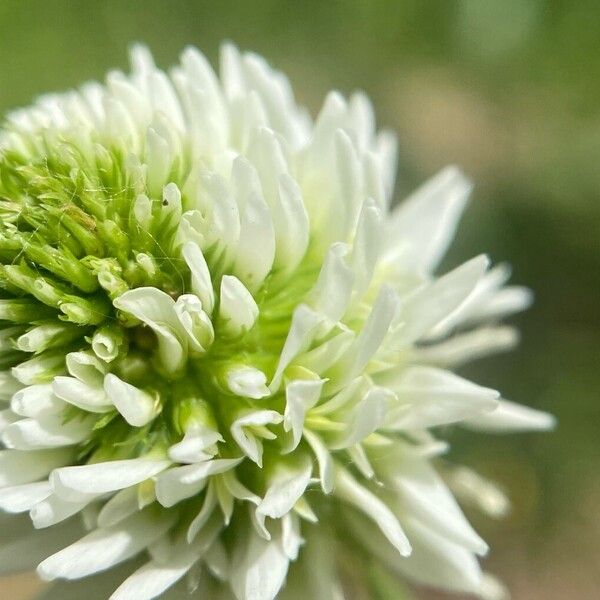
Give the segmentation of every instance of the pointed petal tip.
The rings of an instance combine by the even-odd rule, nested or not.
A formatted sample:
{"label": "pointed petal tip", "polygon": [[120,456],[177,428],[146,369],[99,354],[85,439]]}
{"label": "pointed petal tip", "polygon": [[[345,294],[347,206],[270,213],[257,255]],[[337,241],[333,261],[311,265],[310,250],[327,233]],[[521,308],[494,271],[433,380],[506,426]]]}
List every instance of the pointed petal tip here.
{"label": "pointed petal tip", "polygon": [[37,566],[36,572],[40,579],[45,582],[50,582],[57,578],[53,575],[52,571],[48,566],[45,561],[44,561]]}
{"label": "pointed petal tip", "polygon": [[439,175],[449,183],[451,182],[455,185],[460,185],[466,192],[470,192],[474,186],[473,181],[468,177],[463,169],[458,164],[449,164],[440,171]]}

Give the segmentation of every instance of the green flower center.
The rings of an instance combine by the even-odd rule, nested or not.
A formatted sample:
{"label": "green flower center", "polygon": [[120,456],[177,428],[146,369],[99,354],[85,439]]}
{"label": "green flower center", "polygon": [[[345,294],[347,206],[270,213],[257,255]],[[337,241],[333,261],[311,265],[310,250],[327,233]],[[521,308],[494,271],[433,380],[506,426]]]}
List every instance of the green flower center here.
{"label": "green flower center", "polygon": [[[7,322],[4,332],[14,340],[15,353],[3,356],[3,370],[25,363],[39,365],[32,383],[46,383],[65,372],[65,356],[71,352],[91,351],[107,363],[107,370],[154,397],[159,416],[143,427],[133,429],[115,409],[98,415],[91,436],[81,446],[78,460],[87,461],[93,455],[98,458],[122,458],[142,455],[157,447],[166,448],[180,439],[190,418],[199,414],[214,423],[218,431],[227,432],[234,415],[243,409],[258,406],[283,411],[285,401],[281,392],[262,402],[234,394],[224,382],[228,372],[239,365],[260,370],[269,381],[273,375],[288,332],[294,308],[312,286],[318,274],[319,263],[310,259],[310,252],[292,274],[273,271],[253,294],[259,313],[251,329],[233,337],[222,332],[226,324],[214,317],[219,311],[219,285],[224,272],[223,257],[216,248],[204,251],[216,300],[212,322],[214,337],[205,353],[189,356],[183,368],[175,373],[165,369],[159,358],[157,337],[152,328],[114,307],[112,302],[128,290],[152,286],[176,300],[191,292],[191,275],[182,255],[177,233],[182,213],[189,207],[184,187],[190,169],[178,163],[169,177],[184,191],[179,197],[165,186],[162,197],[148,197],[140,175],[141,169],[120,151],[97,144],[89,157],[71,143],[36,140],[41,147],[31,153],[3,150],[0,160],[0,322]],[[89,418],[89,413],[70,406],[64,420]]]}

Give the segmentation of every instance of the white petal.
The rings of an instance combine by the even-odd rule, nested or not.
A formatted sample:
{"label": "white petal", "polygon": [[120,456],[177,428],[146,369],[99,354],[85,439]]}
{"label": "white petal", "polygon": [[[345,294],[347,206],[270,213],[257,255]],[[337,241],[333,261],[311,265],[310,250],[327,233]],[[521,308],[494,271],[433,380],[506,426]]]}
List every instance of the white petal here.
{"label": "white petal", "polygon": [[382,242],[382,225],[383,221],[381,212],[375,205],[373,201],[367,201],[363,204],[358,221],[356,235],[354,240],[351,259],[353,270],[356,274],[355,288],[358,296],[362,296],[370,284],[379,255]]}
{"label": "white petal", "polygon": [[282,545],[285,553],[289,559],[293,561],[298,558],[300,547],[303,545],[304,541],[300,533],[300,521],[297,515],[293,513],[286,513],[282,519]]}
{"label": "white petal", "polygon": [[109,363],[116,359],[119,353],[120,347],[123,342],[123,335],[119,328],[108,326],[96,330],[92,338],[91,345],[93,351],[96,356],[105,362]]}
{"label": "white petal", "polygon": [[368,382],[365,376],[361,375],[342,387],[342,389],[324,402],[314,407],[311,414],[322,415],[330,415],[339,411],[345,411],[355,405],[359,396],[359,392],[363,391],[364,386]]}
{"label": "white petal", "polygon": [[509,326],[494,326],[490,327],[482,327],[472,331],[455,335],[447,340],[434,344],[418,347],[413,350],[416,357],[416,362],[428,363],[443,367],[457,367],[468,361],[474,360],[491,354],[508,350],[515,346],[519,339],[518,331],[514,328]]}
{"label": "white petal", "polygon": [[224,545],[218,538],[207,552],[204,558],[204,563],[212,575],[218,580],[225,583],[228,579],[229,571],[229,558]]}
{"label": "white petal", "polygon": [[50,450],[36,451],[0,450],[0,487],[13,486],[34,482],[39,479],[46,476],[55,468],[68,463],[72,458],[73,451],[68,448],[59,448]]}
{"label": "white petal", "polygon": [[260,497],[252,492],[247,488],[238,480],[233,471],[229,471],[223,474],[222,480],[229,493],[236,499],[249,502],[257,506],[260,502]]}
{"label": "white petal", "polygon": [[133,598],[136,600],[151,600],[158,597],[181,579],[188,572],[195,561],[186,557],[188,560],[181,560],[173,559],[167,564],[157,564],[153,562],[148,563],[139,569],[124,581],[115,592],[111,595],[109,600],[129,600]]}
{"label": "white petal", "polygon": [[113,407],[112,402],[107,397],[104,390],[101,385],[97,387],[85,383],[74,377],[58,376],[53,379],[52,388],[54,395],[62,400],[87,412],[102,413],[110,411]]}
{"label": "white petal", "polygon": [[139,123],[146,123],[150,121],[152,112],[150,104],[148,100],[121,72],[114,71],[109,73],[106,79],[107,87],[112,94],[127,107],[129,114],[134,118],[139,118]]}
{"label": "white petal", "polygon": [[109,527],[115,525],[139,510],[139,489],[136,485],[131,487],[125,488],[115,494],[102,508],[98,516],[98,527],[103,528]]}
{"label": "white petal", "polygon": [[157,336],[161,363],[169,373],[176,373],[182,368],[186,358],[182,339],[185,339],[185,334],[175,314],[174,307],[175,301],[166,293],[156,288],[150,287],[143,287],[127,291],[113,301],[115,307],[135,317],[150,327]]}
{"label": "white petal", "polygon": [[228,99],[232,99],[241,94],[245,91],[245,83],[241,68],[240,54],[236,46],[230,43],[222,43],[220,50],[220,75],[225,93]]}
{"label": "white petal", "polygon": [[[97,528],[98,524],[98,515],[100,511],[100,505],[93,501],[88,504],[82,508],[80,515],[81,521],[86,531],[91,531]],[[96,496],[92,499],[94,500],[97,498]]]}
{"label": "white petal", "polygon": [[52,526],[63,521],[80,512],[91,502],[97,497],[92,495],[71,502],[59,497],[52,493],[48,498],[41,501],[31,508],[30,515],[32,521],[35,528],[40,529]]}
{"label": "white petal", "polygon": [[50,484],[46,481],[27,484],[0,489],[0,509],[9,513],[19,513],[28,511],[36,504],[47,498],[52,492]]}
{"label": "white petal", "polygon": [[248,88],[256,91],[260,96],[268,116],[269,125],[278,133],[292,144],[298,144],[303,138],[301,125],[298,121],[290,85],[282,74],[274,72],[263,58],[255,54],[245,53],[243,59],[243,72]]}
{"label": "white petal", "polygon": [[226,336],[236,337],[250,330],[254,325],[259,313],[259,309],[253,297],[241,281],[234,276],[226,275],[221,279],[220,296],[219,316],[222,322],[220,329]]}
{"label": "white petal", "polygon": [[495,483],[485,479],[477,473],[465,467],[461,467],[450,470],[448,481],[454,494],[461,500],[475,506],[486,514],[493,518],[501,518],[507,515],[510,508],[510,502],[506,495]]}
{"label": "white petal", "polygon": [[349,421],[346,430],[331,443],[328,445],[332,450],[336,450],[351,447],[358,443],[375,431],[380,428],[385,421],[388,411],[390,405],[395,396],[390,390],[379,387],[374,387],[368,391],[362,400],[358,403],[349,416]]}
{"label": "white petal", "polygon": [[353,374],[356,375],[361,371],[371,357],[377,350],[381,344],[395,315],[398,313],[399,301],[395,293],[389,288],[384,287],[380,292],[369,316],[358,337],[354,343],[358,350],[353,367]]}
{"label": "white petal", "polygon": [[350,330],[342,330],[341,332],[307,352],[298,357],[295,361],[297,365],[302,366],[315,373],[320,374],[324,373],[330,368],[337,363],[349,348],[356,336],[354,332]]}
{"label": "white petal", "polygon": [[3,523],[2,531],[3,541],[0,545],[0,574],[2,575],[35,569],[39,562],[65,545],[70,543],[82,534],[78,523],[71,522],[41,531],[33,529],[28,516],[23,515],[24,522],[20,521],[18,516],[10,515],[11,522],[21,523],[25,526],[20,535],[13,535],[7,527],[7,523]]}
{"label": "white petal", "polygon": [[362,329],[350,348],[347,354],[336,368],[340,369],[341,377],[337,385],[349,382],[360,374],[381,345],[399,309],[399,298],[391,288],[383,286]]}
{"label": "white petal", "polygon": [[298,464],[292,464],[280,465],[280,470],[269,480],[267,491],[263,499],[256,509],[258,514],[273,518],[280,518],[289,512],[304,493],[310,481],[312,470],[312,462],[305,460]]}
{"label": "white petal", "polygon": [[132,213],[132,217],[142,230],[149,231],[152,221],[152,203],[148,197],[144,194],[138,194],[133,202]]}
{"label": "white petal", "polygon": [[452,239],[461,214],[472,187],[470,183],[456,167],[448,167],[427,182],[394,210],[392,214],[388,235],[390,250],[393,254],[395,245],[408,243],[397,260],[407,269],[428,273],[434,270],[445,253]]}
{"label": "white petal", "polygon": [[184,463],[193,463],[205,461],[210,459],[217,450],[213,450],[216,443],[224,441],[223,437],[217,432],[201,425],[188,427],[182,441],[171,446],[168,453],[171,460],[175,462]]}
{"label": "white petal", "polygon": [[489,573],[483,572],[482,577],[481,585],[477,595],[483,600],[510,600],[511,594],[505,585],[497,578]]}
{"label": "white petal", "polygon": [[368,480],[375,479],[375,472],[371,463],[362,445],[360,443],[346,449],[348,456],[363,477]]}
{"label": "white petal", "polygon": [[285,431],[292,431],[292,442],[289,448],[285,449],[289,452],[293,450],[297,447],[301,440],[305,417],[307,412],[316,405],[320,398],[321,392],[324,382],[323,380],[298,380],[289,382],[286,386],[286,405],[283,424]]}
{"label": "white petal", "polygon": [[279,200],[272,209],[276,238],[276,250],[275,265],[287,272],[293,272],[304,256],[309,242],[310,226],[300,187],[290,175],[284,174],[280,176],[278,196]]}
{"label": "white petal", "polygon": [[262,444],[252,432],[252,427],[269,425],[270,424],[279,424],[284,418],[274,410],[260,410],[248,414],[235,420],[231,426],[231,432],[234,439],[242,451],[252,460],[260,466],[262,466]]}
{"label": "white petal", "polygon": [[56,469],[52,474],[50,480],[56,493],[67,499],[75,493],[94,494],[99,494],[116,491],[142,482],[166,469],[170,465],[169,461],[141,458],[125,460],[118,460],[78,466],[72,466]]}
{"label": "white petal", "polygon": [[237,600],[274,600],[283,584],[288,570],[289,560],[285,553],[280,540],[266,541],[252,529],[238,544],[240,549],[234,559],[231,575],[231,585]]}
{"label": "white petal", "polygon": [[234,272],[250,291],[254,291],[258,289],[271,269],[274,261],[275,253],[275,236],[272,220],[269,209],[263,197],[255,170],[245,159],[239,157],[234,162],[232,173],[232,178],[237,188],[236,196],[239,204],[241,203],[240,214],[240,237],[236,251],[236,257]]}
{"label": "white petal", "polygon": [[260,399],[270,395],[270,391],[266,384],[267,380],[266,375],[261,371],[253,367],[245,366],[233,367],[227,372],[226,377],[227,386],[232,393],[238,396],[256,399]]}
{"label": "white petal", "polygon": [[427,428],[459,421],[481,413],[493,411],[497,406],[498,392],[475,384],[446,371],[430,367],[415,366],[404,369],[396,381],[388,383],[395,392],[401,404],[396,418],[390,416],[387,426],[396,429],[414,429]]}
{"label": "white petal", "polygon": [[254,91],[250,91],[249,93],[235,98],[231,103],[230,110],[230,117],[232,133],[232,140],[236,146],[244,150],[249,148],[251,139],[254,132],[260,128],[269,126],[267,113],[263,102],[259,95]]}
{"label": "white petal", "polygon": [[[363,159],[364,183],[364,195],[372,200],[375,206],[380,210],[382,215],[387,213],[390,202],[390,189],[387,185],[384,160],[376,151],[372,150],[366,152]],[[387,231],[383,228],[383,232]]]}
{"label": "white petal", "polygon": [[193,467],[185,472],[182,478],[183,482],[193,482],[210,477],[214,475],[225,473],[233,469],[244,460],[242,456],[241,458],[221,459],[216,459],[190,466]]}
{"label": "white petal", "polygon": [[49,415],[35,419],[24,419],[9,426],[4,432],[2,439],[6,447],[22,450],[32,450],[75,445],[86,439],[90,434],[93,424],[93,419],[87,418],[83,419],[75,418],[65,423],[63,418],[57,415]]}
{"label": "white petal", "polygon": [[475,430],[493,433],[504,432],[535,431],[542,431],[552,429],[556,424],[556,420],[553,415],[505,400],[500,400],[496,409],[491,412],[480,414],[465,421],[464,425]]}
{"label": "white petal", "polygon": [[102,382],[104,375],[107,371],[107,365],[90,352],[72,352],[67,354],[66,359],[66,363],[69,374],[92,387],[101,387]]}
{"label": "white petal", "polygon": [[214,118],[220,120],[225,120],[226,118],[223,95],[220,82],[209,62],[204,55],[193,47],[188,47],[183,52],[181,58],[181,63],[184,68],[188,79],[198,83],[200,88],[205,90],[211,101],[211,110],[215,113]]}
{"label": "white petal", "polygon": [[[77,581],[56,581],[45,588],[43,593],[36,598],[36,600],[79,600],[84,597],[87,600],[106,600],[113,591],[117,581],[121,581],[131,573],[133,565],[128,561],[122,565]],[[179,598],[170,598],[167,600],[183,600]],[[54,528],[44,531],[53,531]],[[134,559],[137,565],[139,561]],[[46,554],[43,558],[48,555],[48,551]]]}
{"label": "white petal", "polygon": [[402,310],[399,316],[402,324],[397,334],[399,344],[405,347],[416,341],[455,309],[471,294],[478,282],[483,276],[489,264],[489,259],[482,255],[471,260],[454,270],[429,284],[422,287],[405,300]]}
{"label": "white petal", "polygon": [[135,427],[142,427],[154,419],[158,411],[157,403],[151,395],[130,384],[123,381],[113,374],[109,372],[104,379],[104,390],[108,398],[129,424]]}
{"label": "white petal", "polygon": [[305,497],[301,497],[298,501],[294,507],[294,512],[301,518],[310,523],[318,523],[319,519]]}
{"label": "white petal", "polygon": [[[160,154],[155,159],[158,164],[154,174],[148,173],[153,168],[149,160],[145,165],[140,162],[138,169],[139,182],[137,188],[143,190],[142,178],[145,170],[147,180],[153,179],[159,186],[155,189],[151,184],[147,186],[147,191],[154,197],[160,197],[161,188],[162,186],[162,204],[158,218],[164,227],[173,228],[179,221],[182,212],[181,191],[175,182],[169,182],[171,172],[175,169],[181,169],[177,161],[184,151],[183,141],[179,131],[173,125],[169,118],[162,112],[157,112],[153,116],[147,135],[149,137],[152,130],[157,136],[167,144],[159,143],[158,148]],[[162,167],[166,167],[166,171],[162,171]],[[132,162],[140,159],[136,157]]]}
{"label": "white petal", "polygon": [[[353,208],[358,204],[360,186],[358,180],[361,174],[356,159],[356,154],[351,142],[342,130],[348,123],[345,99],[337,92],[331,92],[327,97],[316,122],[310,143],[303,151],[300,158],[302,167],[299,172],[299,181],[303,190],[304,199],[310,219],[312,232],[318,232],[318,236],[313,235],[313,243],[320,254],[335,240],[347,241],[350,233],[348,229],[354,216]],[[345,197],[345,190],[352,188],[350,197]]]}
{"label": "white petal", "polygon": [[[273,130],[264,126],[251,129],[246,156],[255,168],[259,177],[265,200],[271,210],[275,209],[278,204],[278,186],[280,178],[289,173],[288,162],[282,144]],[[274,235],[278,235],[276,226]]]}
{"label": "white petal", "polygon": [[196,464],[166,470],[157,477],[155,491],[158,502],[163,506],[169,508],[185,499],[189,498],[198,494],[205,488],[207,483],[205,479],[200,479],[190,482],[184,482],[184,476],[189,473],[197,473]]}
{"label": "white petal", "polygon": [[[59,354],[47,353],[43,354],[22,362],[11,369],[12,376],[19,382],[24,385],[31,385],[44,383],[50,380],[53,376],[62,371],[62,366],[64,362],[64,356]],[[14,384],[9,381],[6,382],[8,389],[14,389]]]}
{"label": "white petal", "polygon": [[495,292],[470,318],[477,321],[498,319],[526,309],[533,303],[533,294],[531,290],[525,287],[517,286],[509,286]]}
{"label": "white petal", "polygon": [[508,266],[500,264],[489,271],[480,279],[475,287],[460,305],[434,327],[426,336],[430,339],[437,339],[448,335],[451,330],[461,325],[471,325],[478,322],[495,320],[528,307],[532,301],[532,294],[529,289],[515,286],[502,288],[510,276],[510,270]]}
{"label": "white petal", "polygon": [[192,544],[181,542],[174,544],[169,540],[165,544],[167,552],[165,556],[153,556],[153,560],[136,571],[122,583],[109,600],[128,600],[132,598],[139,600],[149,600],[156,598],[182,578],[203,555],[216,539],[223,525],[215,519]]}
{"label": "white petal", "polygon": [[314,288],[310,293],[308,303],[316,311],[335,323],[341,319],[345,313],[350,300],[354,279],[354,273],[345,260],[349,253],[349,248],[346,244],[336,243],[330,247]]}
{"label": "white petal", "polygon": [[192,542],[206,524],[212,515],[217,505],[218,501],[215,489],[216,487],[214,483],[210,483],[207,488],[201,510],[190,524],[186,536],[188,543],[192,543]]}
{"label": "white petal", "polygon": [[307,429],[304,432],[304,437],[314,452],[319,466],[321,485],[324,493],[328,494],[333,491],[335,483],[335,468],[331,454],[328,449],[319,436]]}
{"label": "white petal", "polygon": [[[307,541],[302,553],[302,562],[297,566],[293,567],[293,571],[286,584],[285,594],[296,600],[308,598],[335,600],[349,600],[348,596],[343,592],[339,575],[337,559],[338,547],[332,537],[318,527],[307,527],[306,535]],[[303,569],[302,564],[307,565],[307,570]],[[394,593],[390,598],[396,599]]]}
{"label": "white petal", "polygon": [[184,121],[179,100],[171,82],[165,73],[159,70],[155,70],[148,74],[148,89],[155,111],[162,111],[169,121],[180,130],[184,130]]}
{"label": "white petal", "polygon": [[174,310],[181,325],[187,335],[187,341],[191,351],[197,354],[204,354],[210,347],[214,340],[214,331],[212,323],[207,313],[203,310],[201,302],[198,297],[192,294],[184,294],[179,297],[175,303]]}
{"label": "white petal", "polygon": [[393,193],[395,182],[397,165],[398,145],[398,140],[396,134],[388,130],[384,130],[377,135],[376,146],[377,154],[381,161],[382,165],[382,170],[388,202]]}
{"label": "white petal", "polygon": [[356,147],[353,141],[343,129],[339,129],[333,134],[334,150],[334,169],[332,175],[335,186],[334,198],[337,205],[332,212],[332,222],[328,225],[335,229],[341,226],[341,239],[347,239],[355,230],[362,199],[362,193],[364,188],[361,165]]}
{"label": "white petal", "polygon": [[[481,588],[481,573],[477,560],[472,553],[442,536],[437,534],[412,518],[407,517],[406,527],[413,542],[413,554],[404,561],[398,561],[397,566],[398,570],[414,581],[421,584],[438,587],[457,593],[475,593]],[[436,568],[431,567],[436,564]]]}
{"label": "white petal", "polygon": [[160,195],[163,186],[171,170],[173,158],[173,153],[167,140],[162,136],[152,127],[148,127],[146,134],[146,145],[144,161],[146,165],[147,183],[148,194],[155,197]]}
{"label": "white petal", "polygon": [[477,319],[472,318],[483,308],[488,305],[494,295],[504,284],[509,279],[510,273],[510,269],[507,265],[501,264],[489,270],[479,280],[469,295],[451,312],[443,319],[431,330],[427,334],[427,339],[440,339],[446,336],[459,325],[472,322]]}
{"label": "white petal", "polygon": [[194,224],[202,236],[202,250],[210,249],[214,260],[218,256],[220,264],[229,268],[234,257],[241,233],[241,222],[243,218],[241,207],[233,196],[229,183],[224,177],[213,171],[201,169],[198,174],[198,186],[196,192],[195,205],[198,210],[194,216]]}
{"label": "white petal", "polygon": [[137,554],[151,543],[165,534],[172,524],[171,520],[157,517],[153,511],[144,511],[133,516],[114,527],[96,530],[73,544],[44,560],[38,567],[38,573],[43,580],[52,580],[57,578],[72,579],[78,579],[105,570],[118,564]]}
{"label": "white petal", "polygon": [[241,462],[241,458],[235,459],[216,459],[186,466],[174,468],[164,472],[157,478],[156,487],[157,500],[165,507],[169,507],[184,499],[197,494],[206,486],[207,481],[211,476],[223,473],[234,468]]}
{"label": "white petal", "polygon": [[399,492],[403,508],[428,527],[450,541],[478,554],[484,555],[488,548],[486,544],[470,525],[444,482],[432,467],[424,461],[408,457],[405,461],[396,466],[390,466],[390,484]]}
{"label": "white petal", "polygon": [[327,95],[317,117],[314,128],[313,137],[311,141],[311,153],[317,161],[322,158],[325,153],[325,146],[332,143],[335,130],[342,128],[348,125],[347,112],[347,103],[341,94],[336,91],[331,91]]}
{"label": "white petal", "polygon": [[23,417],[40,417],[46,415],[54,415],[62,412],[66,405],[63,401],[58,399],[52,391],[52,384],[47,383],[39,385],[33,385],[18,391],[12,398],[10,406],[14,412]]}
{"label": "white petal", "polygon": [[411,546],[401,526],[396,517],[384,502],[363,486],[359,485],[345,469],[337,469],[335,493],[344,501],[350,504],[370,517],[378,526],[383,534],[398,551],[404,557],[411,555]]}
{"label": "white petal", "polygon": [[233,514],[235,501],[234,498],[224,484],[222,478],[215,479],[215,490],[225,526],[229,526]]}
{"label": "white petal", "polygon": [[319,315],[306,305],[301,304],[294,311],[289,331],[285,341],[273,379],[269,387],[272,392],[276,392],[279,388],[284,371],[297,355],[306,350],[316,335],[319,327],[323,321],[323,317]]}
{"label": "white petal", "polygon": [[210,315],[212,313],[214,305],[214,293],[209,269],[205,259],[199,246],[193,242],[187,242],[182,249],[182,254],[192,274],[191,291],[201,300],[203,309]]}

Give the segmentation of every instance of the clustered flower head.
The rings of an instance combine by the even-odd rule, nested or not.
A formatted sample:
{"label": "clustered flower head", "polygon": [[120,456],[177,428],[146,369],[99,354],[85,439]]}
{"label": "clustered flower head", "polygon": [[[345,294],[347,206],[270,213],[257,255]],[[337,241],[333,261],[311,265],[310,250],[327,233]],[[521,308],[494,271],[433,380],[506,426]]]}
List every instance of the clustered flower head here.
{"label": "clustered flower head", "polygon": [[[0,570],[36,567],[43,580],[85,580],[79,597],[144,600],[182,591],[202,598],[250,600],[343,598],[344,556],[352,555],[367,570],[374,562],[415,582],[491,598],[502,596],[502,586],[481,572],[477,559],[488,547],[465,519],[451,491],[493,514],[504,511],[506,500],[492,484],[442,458],[448,446],[434,437],[438,427],[455,423],[485,431],[544,429],[553,424],[550,416],[503,400],[496,391],[472,383],[449,371],[464,361],[509,347],[515,340],[514,330],[494,323],[529,304],[528,290],[504,286],[509,272],[481,255],[441,276],[433,274],[450,241],[471,186],[456,168],[445,169],[398,206],[391,209],[396,144],[391,133],[376,133],[371,105],[364,95],[329,94],[315,121],[295,103],[288,80],[259,57],[224,45],[218,77],[200,52],[190,47],[169,74],[157,69],[146,48],[133,48],[131,75],[111,71],[104,85],[89,83],[77,91],[43,97],[33,106],[9,115],[0,133],[0,399],[1,403],[0,507],[11,516],[1,515]],[[73,583],[58,583],[46,598],[64,598]]]}

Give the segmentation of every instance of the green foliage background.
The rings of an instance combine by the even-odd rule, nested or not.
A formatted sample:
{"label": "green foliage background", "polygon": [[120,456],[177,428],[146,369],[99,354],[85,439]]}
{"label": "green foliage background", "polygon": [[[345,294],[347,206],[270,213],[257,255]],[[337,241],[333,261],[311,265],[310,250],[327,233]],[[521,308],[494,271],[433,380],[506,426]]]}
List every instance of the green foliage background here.
{"label": "green foliage background", "polygon": [[[328,89],[364,88],[374,100],[380,122],[399,131],[401,148],[398,199],[446,163],[457,162],[476,182],[475,194],[446,267],[485,250],[495,260],[513,263],[513,281],[530,285],[536,293],[536,305],[518,320],[524,335],[518,351],[470,366],[466,372],[482,383],[502,389],[506,397],[554,412],[560,421],[556,433],[494,438],[450,432],[455,456],[499,481],[513,499],[514,509],[507,520],[494,524],[473,514],[474,521],[493,548],[487,567],[508,582],[516,599],[600,598],[600,444],[598,425],[600,418],[600,76],[600,3],[594,0],[487,0],[320,1],[314,0],[242,2],[144,1],[0,0],[0,112],[29,103],[37,95],[74,86],[86,80],[102,78],[110,67],[126,68],[128,43],[146,41],[163,67],[171,65],[186,44],[196,44],[214,61],[220,40],[231,39],[243,48],[256,50],[290,75],[299,98],[315,112]],[[29,598],[32,592],[26,580],[0,582],[0,597]],[[381,597],[397,597],[386,582]],[[442,597],[418,589],[418,598]],[[356,598],[365,597],[357,583]]]}

